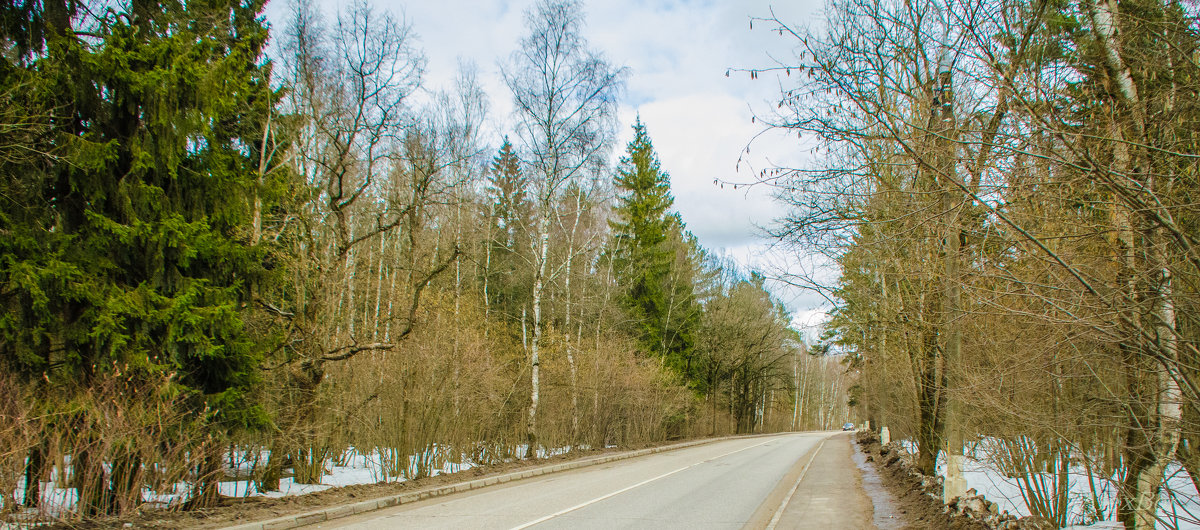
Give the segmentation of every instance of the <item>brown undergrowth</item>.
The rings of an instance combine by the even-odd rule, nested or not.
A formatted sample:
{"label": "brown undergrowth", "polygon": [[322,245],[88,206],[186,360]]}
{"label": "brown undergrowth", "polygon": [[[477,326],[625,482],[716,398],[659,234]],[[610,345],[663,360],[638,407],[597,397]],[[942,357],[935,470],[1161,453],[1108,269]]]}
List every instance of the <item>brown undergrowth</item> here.
{"label": "brown undergrowth", "polygon": [[469,469],[454,473],[399,482],[343,486],[303,495],[276,498],[258,497],[221,497],[219,506],[189,511],[152,510],[120,517],[96,518],[57,523],[43,528],[62,529],[155,528],[179,528],[210,529],[310,512],[354,502],[368,500],[420,489],[450,484],[542,466],[630,449],[630,448],[603,450],[577,450],[570,453],[536,460],[518,460]]}

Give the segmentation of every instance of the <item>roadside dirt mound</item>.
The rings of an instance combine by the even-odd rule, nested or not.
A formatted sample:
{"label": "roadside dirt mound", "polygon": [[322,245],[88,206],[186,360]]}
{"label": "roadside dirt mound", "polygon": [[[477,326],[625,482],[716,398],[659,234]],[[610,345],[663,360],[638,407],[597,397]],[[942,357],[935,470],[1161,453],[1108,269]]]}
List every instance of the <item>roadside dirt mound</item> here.
{"label": "roadside dirt mound", "polygon": [[884,485],[896,499],[908,528],[944,530],[1039,530],[1056,527],[1038,518],[1028,517],[1018,519],[1006,513],[998,514],[995,505],[970,489],[967,496],[954,498],[949,506],[942,504],[942,478],[922,475],[913,466],[912,457],[897,444],[881,445],[876,434],[870,431],[860,432],[856,437],[860,450],[867,454],[867,460],[874,465],[882,478]]}
{"label": "roadside dirt mound", "polygon": [[913,471],[910,457],[903,451],[891,445],[882,446],[874,432],[860,431],[856,437],[860,450],[867,454],[867,460],[873,464],[883,480],[884,485],[895,498],[906,527],[916,529],[945,530],[988,530],[987,526],[978,521],[961,518],[952,518],[947,514],[941,501],[941,482],[935,478],[925,477]]}

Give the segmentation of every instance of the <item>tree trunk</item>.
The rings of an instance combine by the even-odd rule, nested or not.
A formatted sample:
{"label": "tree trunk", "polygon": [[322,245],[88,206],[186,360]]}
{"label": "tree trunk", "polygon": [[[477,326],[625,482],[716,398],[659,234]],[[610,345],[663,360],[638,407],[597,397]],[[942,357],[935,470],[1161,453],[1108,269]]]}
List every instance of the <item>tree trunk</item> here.
{"label": "tree trunk", "polygon": [[372,342],[378,342],[380,327],[383,292],[383,288],[385,277],[386,250],[387,232],[379,235],[380,240],[376,292],[376,297],[374,311],[374,320],[372,332]]}
{"label": "tree trunk", "polygon": [[485,257],[482,277],[483,283],[482,287],[483,293],[484,315],[484,340],[487,341],[490,330],[490,295],[489,290],[491,270],[491,261],[493,241],[492,240],[492,225],[494,221],[494,213],[489,212],[487,223],[487,235],[485,239]]}
{"label": "tree trunk", "polygon": [[[385,343],[390,342],[391,336],[391,324],[396,293],[396,279],[399,274],[394,268],[388,267],[391,269],[387,299],[386,322],[384,326],[384,336],[383,340]],[[403,242],[398,236],[395,245],[396,259],[399,260],[401,256],[399,255],[403,247]]]}
{"label": "tree trunk", "polygon": [[1176,374],[1171,373],[1175,366],[1171,362],[1177,360],[1177,338],[1175,330],[1176,319],[1172,297],[1170,272],[1163,268],[1161,273],[1153,311],[1155,335],[1160,338],[1158,346],[1164,359],[1155,363],[1155,399],[1154,422],[1142,428],[1151,429],[1147,436],[1147,462],[1135,473],[1130,469],[1130,475],[1136,475],[1135,494],[1133,505],[1134,528],[1154,530],[1161,488],[1167,465],[1174,460],[1181,436],[1182,408],[1182,396]]}
{"label": "tree trunk", "polygon": [[921,353],[923,357],[918,382],[918,397],[919,421],[917,435],[918,453],[917,466],[921,473],[928,475],[936,475],[936,459],[941,447],[945,395],[942,389],[942,371],[940,365],[941,357],[937,351],[937,332],[930,323],[923,323]]}
{"label": "tree trunk", "polygon": [[278,442],[274,442],[269,446],[268,453],[268,458],[266,463],[264,469],[258,472],[255,481],[256,490],[260,492],[279,491],[287,451]]}
{"label": "tree trunk", "polygon": [[45,462],[44,444],[40,443],[32,449],[31,448],[25,470],[24,506],[37,508],[40,504],[41,488],[40,482]]}
{"label": "tree trunk", "polygon": [[[1136,271],[1132,257],[1147,255],[1145,295],[1150,306],[1148,326],[1138,323],[1132,314],[1129,323],[1132,342],[1148,342],[1136,339],[1147,327],[1156,339],[1143,346],[1131,344],[1124,348],[1132,351],[1148,349],[1149,358],[1154,359],[1154,390],[1152,398],[1144,402],[1149,407],[1131,426],[1127,441],[1129,468],[1123,495],[1133,499],[1122,499],[1120,517],[1127,527],[1154,529],[1160,489],[1167,464],[1172,460],[1179,442],[1182,415],[1181,392],[1178,382],[1178,352],[1175,310],[1164,229],[1158,225],[1147,230],[1140,239],[1127,232],[1122,239],[1126,255],[1123,267]],[[1153,143],[1146,141],[1146,112],[1136,84],[1123,56],[1118,5],[1114,0],[1090,0],[1084,4],[1117,94],[1131,112],[1125,124],[1112,123],[1115,169],[1120,176],[1136,182],[1136,193],[1147,191],[1152,195],[1160,191],[1149,169],[1149,160],[1138,145]],[[1132,232],[1131,211],[1118,211],[1119,228]],[[1134,304],[1139,300],[1137,285],[1131,285],[1127,289],[1127,303]],[[1129,274],[1131,284],[1137,276]]]}
{"label": "tree trunk", "polygon": [[532,296],[533,320],[533,336],[530,348],[531,360],[531,397],[528,412],[526,433],[527,447],[525,458],[535,458],[537,441],[537,415],[540,393],[540,350],[542,331],[541,317],[542,313],[542,301],[548,257],[549,241],[549,209],[547,206],[539,222],[539,233],[540,247],[535,276]]}
{"label": "tree trunk", "polygon": [[577,369],[574,352],[574,344],[571,334],[572,304],[573,300],[571,286],[572,272],[575,250],[575,241],[582,208],[582,192],[576,192],[575,196],[576,200],[573,223],[568,242],[567,260],[564,273],[565,307],[565,320],[564,324],[566,353],[570,372],[571,414],[572,423],[571,438],[571,445],[577,444],[579,440],[579,424],[577,378]]}
{"label": "tree trunk", "polygon": [[793,375],[796,386],[795,393],[793,397],[793,413],[791,425],[791,430],[795,431],[799,430],[798,426],[800,397],[802,389],[799,371],[799,367],[800,353],[793,356]]}

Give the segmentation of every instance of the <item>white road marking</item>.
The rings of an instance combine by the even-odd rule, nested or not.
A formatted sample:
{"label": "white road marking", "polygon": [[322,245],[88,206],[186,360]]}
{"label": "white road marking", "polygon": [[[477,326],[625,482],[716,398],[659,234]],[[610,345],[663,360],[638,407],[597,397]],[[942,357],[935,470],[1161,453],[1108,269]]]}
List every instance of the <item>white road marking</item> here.
{"label": "white road marking", "polygon": [[773,439],[739,449],[659,475],[630,486],[584,502],[512,528],[511,530],[523,530],[551,519],[577,510],[639,487],[696,466],[716,460],[733,454],[769,443],[777,439]]}
{"label": "white road marking", "polygon": [[767,530],[774,530],[778,524],[785,510],[806,474],[812,463],[828,438],[821,441],[808,462],[802,470],[800,475],[775,513],[767,526]]}

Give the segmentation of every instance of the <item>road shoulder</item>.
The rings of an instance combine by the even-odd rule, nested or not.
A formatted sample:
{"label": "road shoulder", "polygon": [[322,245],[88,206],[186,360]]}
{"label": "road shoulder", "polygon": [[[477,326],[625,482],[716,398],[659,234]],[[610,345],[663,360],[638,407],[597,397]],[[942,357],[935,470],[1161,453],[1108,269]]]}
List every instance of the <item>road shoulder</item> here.
{"label": "road shoulder", "polygon": [[861,475],[852,457],[854,449],[851,433],[839,433],[828,438],[812,451],[802,456],[760,507],[746,528],[814,528],[818,529],[841,528],[872,528],[873,504],[863,489]]}

